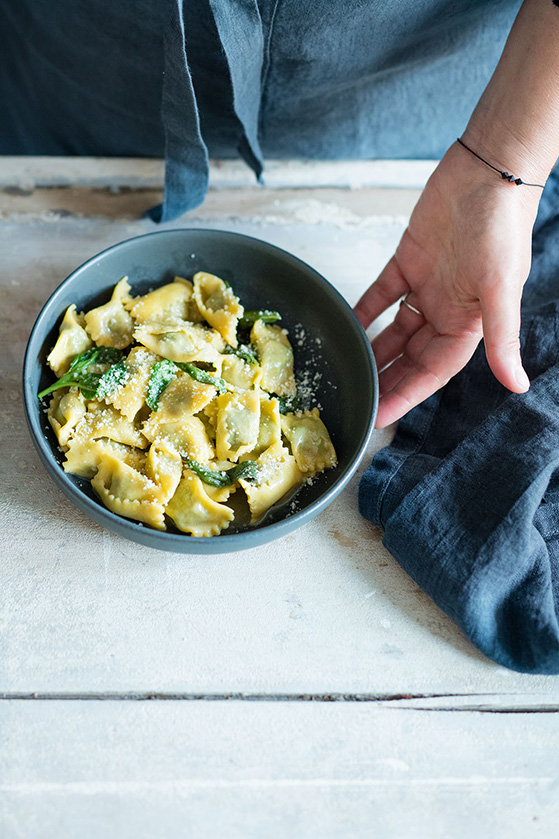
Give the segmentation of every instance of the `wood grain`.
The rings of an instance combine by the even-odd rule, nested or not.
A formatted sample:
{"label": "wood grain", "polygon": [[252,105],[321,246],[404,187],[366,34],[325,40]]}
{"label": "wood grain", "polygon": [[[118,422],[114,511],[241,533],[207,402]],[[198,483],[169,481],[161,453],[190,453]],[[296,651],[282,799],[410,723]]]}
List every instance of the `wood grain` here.
{"label": "wood grain", "polygon": [[56,836],[90,838],[102,836],[136,839],[140,837],[194,836],[198,839],[282,839],[291,835],[311,839],[336,839],[340,837],[387,839],[470,839],[475,836],[508,839],[554,836],[559,816],[559,716],[434,713],[349,704],[214,702],[146,702],[0,702],[0,721],[4,747],[0,756],[0,830],[6,836],[46,839]]}
{"label": "wood grain", "polygon": [[[518,839],[555,836],[559,815],[559,691],[557,678],[517,675],[486,660],[401,569],[382,546],[382,534],[360,518],[357,508],[358,474],[330,508],[298,532],[262,549],[218,557],[182,556],[150,551],[101,530],[66,501],[41,466],[26,432],[20,396],[21,361],[31,326],[44,301],[68,273],[95,253],[118,241],[157,229],[139,214],[159,196],[161,169],[159,162],[56,160],[0,161],[0,213],[1,291],[0,514],[2,531],[0,577],[0,830],[3,839],[106,836],[117,839],[178,836],[214,839],[280,839],[294,835],[307,839],[438,839]],[[263,238],[297,254],[327,276],[353,305],[392,254],[426,174],[425,164],[407,167],[408,181],[378,189],[356,168],[352,191],[347,170],[332,171],[319,189],[304,183],[318,172],[277,165],[275,187],[248,186],[235,168],[225,165],[205,205],[172,225],[223,228]],[[360,473],[392,435],[389,430],[375,433]]]}

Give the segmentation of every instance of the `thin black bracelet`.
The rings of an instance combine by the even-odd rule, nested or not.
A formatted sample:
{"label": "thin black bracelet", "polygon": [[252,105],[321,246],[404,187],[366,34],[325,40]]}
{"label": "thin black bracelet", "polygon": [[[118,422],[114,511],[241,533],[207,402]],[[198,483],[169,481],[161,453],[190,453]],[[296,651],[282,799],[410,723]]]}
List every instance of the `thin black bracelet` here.
{"label": "thin black bracelet", "polygon": [[484,159],[472,149],[468,146],[459,138],[457,138],[457,142],[470,152],[473,155],[486,165],[501,175],[502,179],[518,186],[523,185],[544,189],[544,185],[524,182],[521,178],[511,174],[506,171],[502,171]]}

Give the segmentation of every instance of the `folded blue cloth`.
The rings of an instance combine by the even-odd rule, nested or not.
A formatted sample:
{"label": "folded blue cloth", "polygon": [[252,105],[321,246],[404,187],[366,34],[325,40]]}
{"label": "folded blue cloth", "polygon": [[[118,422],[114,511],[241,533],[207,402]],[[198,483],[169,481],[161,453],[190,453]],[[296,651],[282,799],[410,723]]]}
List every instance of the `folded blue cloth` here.
{"label": "folded blue cloth", "polygon": [[525,673],[559,674],[559,174],[554,170],[544,192],[534,233],[532,270],[524,294],[521,342],[524,364],[532,383],[526,394],[511,394],[496,381],[488,366],[482,345],[464,370],[444,388],[401,420],[392,444],[378,453],[361,481],[359,501],[362,514],[383,529],[385,545],[401,565],[465,633],[482,652],[500,664]]}

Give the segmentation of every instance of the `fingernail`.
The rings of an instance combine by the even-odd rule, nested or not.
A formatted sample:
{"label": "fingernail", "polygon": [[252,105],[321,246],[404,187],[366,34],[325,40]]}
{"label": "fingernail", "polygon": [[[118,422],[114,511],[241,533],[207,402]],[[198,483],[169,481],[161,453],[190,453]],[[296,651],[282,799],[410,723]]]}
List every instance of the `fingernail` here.
{"label": "fingernail", "polygon": [[516,372],[516,380],[518,385],[523,391],[527,391],[530,386],[530,381],[526,373],[523,368],[518,368]]}

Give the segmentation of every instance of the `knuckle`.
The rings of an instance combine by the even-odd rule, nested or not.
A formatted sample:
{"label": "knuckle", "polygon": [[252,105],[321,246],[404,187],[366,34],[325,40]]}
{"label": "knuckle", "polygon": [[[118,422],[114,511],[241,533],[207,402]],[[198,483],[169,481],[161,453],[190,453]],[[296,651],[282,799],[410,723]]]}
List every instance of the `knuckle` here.
{"label": "knuckle", "polygon": [[444,376],[433,370],[419,359],[414,363],[419,372],[428,380],[432,383],[431,391],[437,390],[447,384],[450,379],[448,376]]}
{"label": "knuckle", "polygon": [[507,355],[518,352],[520,349],[520,343],[519,336],[515,334],[504,338],[499,339],[490,337],[489,339],[485,339],[487,349],[498,354]]}

